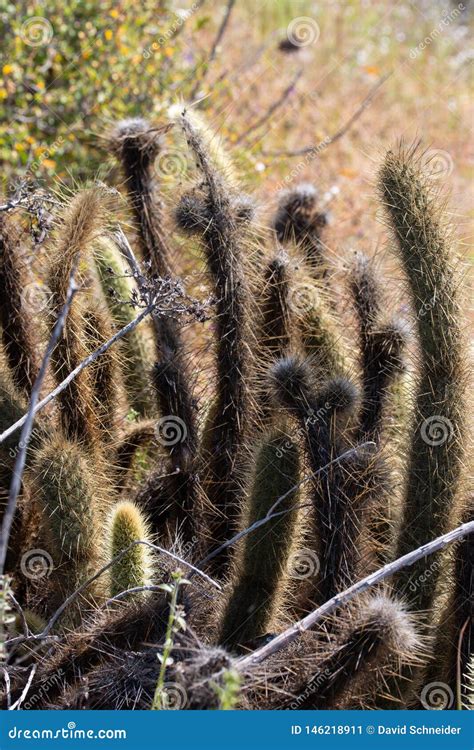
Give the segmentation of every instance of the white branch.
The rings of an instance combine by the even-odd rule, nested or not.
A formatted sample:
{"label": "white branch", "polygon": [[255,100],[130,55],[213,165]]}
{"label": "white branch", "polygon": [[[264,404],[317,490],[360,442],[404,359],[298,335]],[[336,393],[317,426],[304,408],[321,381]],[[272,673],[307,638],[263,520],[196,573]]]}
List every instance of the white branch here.
{"label": "white branch", "polygon": [[400,569],[410,566],[418,560],[442,549],[449,544],[474,532],[474,521],[466,523],[388,564],[350,587],[310,613],[304,618],[295,623],[268,643],[250,654],[237,660],[236,665],[241,671],[245,670],[259,663],[297,639],[299,635],[313,627],[318,621],[346,603],[357,595],[385,579]]}

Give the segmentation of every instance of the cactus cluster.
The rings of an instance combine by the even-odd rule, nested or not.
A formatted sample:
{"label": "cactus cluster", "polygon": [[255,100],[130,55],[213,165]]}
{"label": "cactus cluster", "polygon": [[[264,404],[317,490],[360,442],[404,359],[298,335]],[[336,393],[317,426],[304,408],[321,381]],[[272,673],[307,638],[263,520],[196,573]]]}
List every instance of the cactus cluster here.
{"label": "cactus cluster", "polygon": [[[411,309],[408,322],[390,314],[378,268],[361,252],[348,259],[345,289],[336,285],[325,243],[327,217],[313,185],[298,185],[283,193],[264,237],[254,198],[241,194],[228,162],[216,150],[202,121],[182,110],[171,116],[196,167],[172,211],[164,201],[154,166],[170,126],[156,127],[142,119],[122,121],[109,135],[108,144],[121,169],[130,213],[128,256],[113,229],[118,209],[104,185],[83,189],[65,202],[49,241],[49,262],[41,281],[50,292],[47,306],[39,312],[28,307],[29,268],[22,261],[21,215],[0,216],[0,312],[1,318],[0,431],[25,414],[47,334],[62,310],[73,270],[78,289],[49,364],[46,393],[116,332],[134,320],[145,296],[160,284],[181,285],[182,255],[194,258],[210,296],[207,311],[192,320],[213,347],[195,346],[180,305],[152,309],[148,317],[84,369],[36,419],[12,531],[6,571],[19,613],[6,636],[9,700],[37,708],[152,708],[165,640],[172,653],[165,683],[182,708],[217,708],[232,683],[232,705],[241,708],[428,708],[427,686],[443,681],[449,708],[460,691],[463,706],[472,705],[472,536],[450,551],[418,562],[340,608],[286,648],[237,676],[240,660],[300,618],[378,568],[470,518],[463,483],[465,385],[460,297],[452,242],[416,150],[403,148],[386,154],[377,179],[391,232],[391,246],[402,268]],[[0,445],[0,501],[3,514],[19,444],[17,432]],[[344,333],[338,300],[352,300],[353,332]],[[190,581],[174,590],[177,565]]]}

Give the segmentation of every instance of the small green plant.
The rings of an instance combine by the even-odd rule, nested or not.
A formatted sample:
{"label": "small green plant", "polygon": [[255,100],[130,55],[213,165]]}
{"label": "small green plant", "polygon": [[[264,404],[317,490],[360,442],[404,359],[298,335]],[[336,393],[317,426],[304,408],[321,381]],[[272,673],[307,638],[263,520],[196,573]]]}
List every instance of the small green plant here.
{"label": "small green plant", "polygon": [[169,594],[170,598],[169,614],[163,647],[163,652],[157,655],[160,665],[160,669],[151,708],[153,710],[166,710],[169,706],[169,697],[165,681],[168,667],[173,663],[171,655],[173,649],[176,634],[186,629],[186,623],[183,606],[178,603],[180,588],[190,582],[183,576],[182,572],[178,570],[171,574],[172,583],[168,584],[162,584],[161,588]]}

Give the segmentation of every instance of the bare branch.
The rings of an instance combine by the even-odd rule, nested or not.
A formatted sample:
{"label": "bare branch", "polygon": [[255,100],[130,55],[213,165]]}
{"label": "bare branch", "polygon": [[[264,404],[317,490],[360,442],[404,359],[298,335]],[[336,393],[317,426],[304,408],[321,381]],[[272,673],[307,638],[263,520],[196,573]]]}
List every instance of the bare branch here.
{"label": "bare branch", "polygon": [[291,94],[303,73],[303,69],[300,69],[278,99],[270,105],[264,114],[247,128],[245,132],[243,133],[234,141],[233,146],[238,145],[241,141],[246,140],[251,133],[262,127],[279,108],[281,108]]}
{"label": "bare branch", "polygon": [[26,684],[19,698],[14,704],[10,706],[9,710],[18,710],[25,699],[29,690],[35,674],[37,670],[38,664],[34,664],[31,670]]}
{"label": "bare branch", "polygon": [[392,74],[392,71],[379,79],[369,92],[355,112],[339,130],[331,136],[326,137],[320,144],[309,146],[295,150],[262,151],[263,155],[276,157],[277,156],[295,157],[313,153],[318,154],[344,136],[347,132],[362,114],[372,101],[376,93],[385,82]]}
{"label": "bare branch", "polygon": [[355,597],[401,569],[410,566],[418,560],[444,548],[451,543],[474,532],[474,521],[464,524],[386,565],[380,569],[354,584],[319,607],[302,619],[298,621],[268,643],[247,656],[243,657],[236,662],[236,666],[241,670],[247,669],[261,662],[273,654],[284,648],[298,638],[300,634],[310,629],[320,620]]}
{"label": "bare branch", "polygon": [[195,84],[190,95],[191,100],[195,97],[197,92],[202,85],[207,75],[211,63],[213,62],[217,55],[217,51],[220,44],[226,31],[234,5],[236,0],[228,0],[224,16],[213,43],[208,59],[204,65],[203,72],[200,79]]}

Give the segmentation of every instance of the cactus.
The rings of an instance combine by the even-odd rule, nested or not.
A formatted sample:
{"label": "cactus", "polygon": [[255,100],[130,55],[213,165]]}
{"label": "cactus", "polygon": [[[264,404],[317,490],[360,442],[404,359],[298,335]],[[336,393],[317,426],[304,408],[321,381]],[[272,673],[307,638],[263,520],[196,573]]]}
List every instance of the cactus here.
{"label": "cactus", "polygon": [[[204,178],[204,188],[200,194],[191,194],[181,199],[176,216],[180,228],[200,235],[216,294],[217,384],[216,421],[210,428],[210,450],[205,459],[207,466],[204,487],[211,505],[216,509],[210,521],[210,535],[218,544],[226,541],[237,528],[238,516],[237,511],[241,490],[238,474],[238,462],[249,420],[249,404],[248,389],[250,364],[246,340],[249,322],[249,304],[247,286],[243,275],[240,244],[242,231],[236,211],[236,204],[232,202],[225,180],[213,164],[200,131],[186,113],[181,113],[180,122],[185,136]],[[213,564],[225,570],[228,564],[227,548]]]}
{"label": "cactus", "polygon": [[[381,197],[386,206],[395,236],[397,249],[404,269],[415,315],[421,352],[419,381],[417,387],[415,428],[412,435],[407,470],[407,484],[403,515],[399,537],[397,555],[402,555],[448,530],[455,517],[462,477],[464,401],[464,374],[459,293],[447,231],[443,226],[434,198],[421,170],[417,153],[401,147],[398,152],[388,152],[380,172],[379,180]],[[423,587],[415,584],[427,566],[422,559],[411,568],[403,570],[396,578],[398,590],[407,594],[421,610],[431,610],[438,577],[435,572]]]}
{"label": "cactus", "polygon": [[[103,292],[113,321],[117,327],[122,328],[132,321],[134,317],[134,309],[131,303],[133,287],[126,275],[121,259],[113,242],[104,236],[94,249],[95,262]],[[150,416],[153,412],[153,399],[150,385],[149,370],[150,345],[140,327],[127,334],[122,341],[123,372],[131,407],[137,411],[141,416]]]}
{"label": "cactus", "polygon": [[[253,220],[255,200],[239,193],[238,180],[215,151],[204,120],[181,110],[176,117],[197,165],[197,181],[184,192],[171,215],[161,200],[152,164],[168,131],[138,120],[118,124],[110,144],[121,162],[134,221],[142,272],[137,291],[125,272],[113,243],[107,239],[108,193],[104,187],[81,190],[62,210],[49,240],[51,309],[39,313],[37,329],[19,302],[26,277],[19,264],[16,215],[1,220],[2,282],[9,298],[1,300],[3,346],[0,373],[0,431],[26,412],[34,355],[29,343],[45,321],[52,325],[63,307],[72,269],[79,288],[50,363],[56,383],[130,319],[149,291],[170,278],[173,263],[172,220],[203,252],[215,298],[216,316],[213,337],[215,374],[198,393],[202,346],[181,336],[181,305],[164,313],[158,303],[149,321],[83,370],[59,396],[57,411],[37,414],[7,560],[14,594],[21,609],[6,663],[11,685],[1,698],[6,708],[26,692],[39,696],[34,708],[151,708],[156,686],[169,681],[186,691],[186,708],[417,708],[424,684],[443,681],[456,693],[458,708],[470,702],[472,539],[431,560],[429,577],[425,560],[339,609],[264,663],[264,673],[242,667],[237,655],[253,650],[292,621],[383,564],[472,516],[472,507],[462,499],[464,377],[459,294],[446,232],[410,150],[386,155],[379,186],[391,218],[417,324],[419,343],[414,430],[409,420],[413,387],[404,370],[413,349],[407,333],[387,307],[373,263],[358,256],[347,274],[355,311],[342,332],[338,296],[329,284],[322,232],[326,219],[313,188],[299,187],[284,196],[275,215],[271,250]],[[17,432],[0,445],[2,502],[8,493],[19,440]],[[48,575],[30,578],[24,562],[28,552],[53,558]],[[46,649],[18,631],[22,625],[41,631],[60,606]],[[316,564],[313,576],[302,579],[298,563],[306,550]],[[169,580],[190,579],[178,606]],[[431,429],[437,416],[449,430],[448,440]],[[157,540],[158,550],[130,543],[139,539]],[[148,590],[109,602],[125,590],[142,587]],[[299,289],[307,290],[310,304],[298,305]],[[152,328],[156,352],[147,349]],[[360,373],[361,399],[354,384]],[[398,447],[409,443],[408,458]],[[170,637],[171,620],[180,624]],[[227,541],[225,552],[211,553]]]}
{"label": "cactus", "polygon": [[[138,508],[132,503],[128,501],[123,501],[114,506],[109,523],[108,537],[110,546],[109,557],[112,560],[135,541],[139,540],[148,541],[149,530]],[[110,576],[111,581],[110,588],[110,596],[113,597],[122,592],[135,587],[148,586],[152,580],[152,562],[149,549],[143,545],[135,545],[123,557],[115,562],[111,569]]]}
{"label": "cactus", "polygon": [[98,489],[97,465],[92,472],[86,452],[76,444],[57,437],[44,444],[38,452],[31,470],[31,481],[34,488],[33,501],[39,512],[41,520],[40,538],[46,552],[51,556],[54,566],[48,581],[52,592],[48,609],[77,588],[97,567],[100,557],[100,548],[98,544],[98,520],[103,510],[103,504]]}
{"label": "cactus", "polygon": [[289,260],[284,254],[280,254],[271,260],[267,265],[264,276],[264,285],[263,298],[261,306],[262,323],[261,342],[263,347],[268,350],[271,357],[277,359],[287,354],[291,339],[291,311],[289,307],[290,280],[289,267]]}
{"label": "cactus", "polygon": [[355,403],[355,390],[350,381],[335,378],[316,393],[312,388],[310,370],[306,364],[295,359],[289,358],[279,362],[273,369],[272,376],[279,403],[296,416],[305,438],[306,451],[313,475],[312,479],[314,515],[314,535],[318,542],[318,550],[321,560],[319,595],[324,601],[335,594],[339,586],[352,578],[354,571],[350,558],[358,531],[353,509],[350,504],[357,501],[348,490],[347,481],[351,481],[350,469],[345,477],[344,464],[330,463],[339,455],[333,440],[334,420],[337,414],[350,411]]}
{"label": "cactus", "polygon": [[322,238],[324,228],[327,224],[327,214],[317,211],[318,192],[313,185],[303,183],[292,189],[284,192],[281,196],[274,222],[274,227],[278,240],[283,243],[295,242],[302,253],[308,267],[317,279],[325,276],[326,270],[324,266],[323,251],[324,244]]}
{"label": "cactus", "polygon": [[[283,513],[246,536],[243,552],[238,564],[238,572],[223,618],[220,640],[227,648],[250,642],[266,633],[278,604],[278,599],[282,592],[287,564],[296,528],[298,496],[297,486],[299,481],[299,460],[297,445],[284,434],[278,432],[265,439],[258,451],[255,467],[255,474],[248,501],[248,512],[245,518],[244,527],[250,527],[271,512]],[[281,497],[281,502],[273,508]]]}
{"label": "cactus", "polygon": [[[153,164],[161,146],[160,133],[167,128],[153,128],[144,119],[124,120],[111,135],[110,146],[122,165],[135,222],[139,234],[141,250],[152,276],[167,277],[171,272],[172,253],[162,225],[163,206],[154,177]],[[191,380],[184,351],[184,347],[178,321],[171,316],[153,317],[157,351],[157,361],[153,374],[153,384],[159,410],[164,420],[177,421],[189,437],[185,450],[171,450],[169,474],[175,471],[182,472],[182,478],[179,484],[179,494],[185,498],[178,498],[177,506],[184,505],[184,533],[188,534],[190,511],[198,502],[198,492],[196,487],[194,463],[197,456],[193,453],[197,427]],[[152,493],[147,502],[152,526],[161,506],[161,495],[153,496],[153,484],[151,484]],[[168,441],[164,441],[165,448],[173,447]],[[176,492],[176,486],[171,486],[171,493]]]}
{"label": "cactus", "polygon": [[306,688],[302,691],[303,699],[295,701],[293,707],[300,709],[354,709],[373,708],[379,698],[385,694],[389,684],[392,689],[396,689],[396,683],[393,679],[402,665],[417,664],[422,648],[413,623],[401,605],[384,594],[380,593],[371,596],[366,602],[341,614],[336,633],[327,655],[321,658],[317,670],[311,677]]}
{"label": "cactus", "polygon": [[29,396],[39,368],[37,352],[38,341],[31,311],[27,310],[30,293],[34,291],[25,261],[21,256],[21,235],[16,226],[8,217],[1,215],[0,223],[0,313],[4,351],[10,367],[15,384],[19,391]]}
{"label": "cactus", "polygon": [[[111,442],[116,436],[120,401],[123,401],[122,393],[121,372],[116,351],[114,349],[110,349],[95,361],[90,370],[91,387],[94,400],[93,404],[96,422],[105,442]],[[92,353],[113,335],[107,311],[96,305],[90,304],[83,312],[84,323],[83,328],[84,342],[88,353]]]}
{"label": "cactus", "polygon": [[363,374],[363,396],[360,415],[359,440],[378,440],[383,426],[382,412],[390,387],[403,369],[402,353],[406,342],[403,329],[395,320],[384,324],[381,319],[381,296],[376,278],[367,258],[360,255],[357,259],[351,275],[351,287],[355,302],[359,327],[361,367]]}
{"label": "cactus", "polygon": [[305,354],[309,360],[314,377],[323,380],[328,377],[337,375],[348,378],[350,370],[349,360],[343,340],[335,318],[322,297],[320,290],[315,287],[309,287],[307,281],[301,289],[306,290],[311,289],[311,303],[306,309],[302,310],[299,316],[299,324]]}
{"label": "cactus", "polygon": [[[88,247],[98,233],[103,229],[103,225],[106,202],[103,190],[91,188],[77,194],[65,211],[61,228],[58,232],[49,274],[49,283],[52,298],[51,311],[51,320],[53,325],[64,306],[72,271],[77,266],[76,281],[78,286],[87,282],[88,273],[84,268]],[[91,446],[98,442],[98,420],[93,408],[94,397],[90,371],[84,370],[58,398],[62,425],[66,438],[73,440],[77,439]],[[79,303],[77,298],[71,306],[63,333],[53,353],[52,361],[55,378],[60,383],[88,354],[84,333],[83,321]]]}

